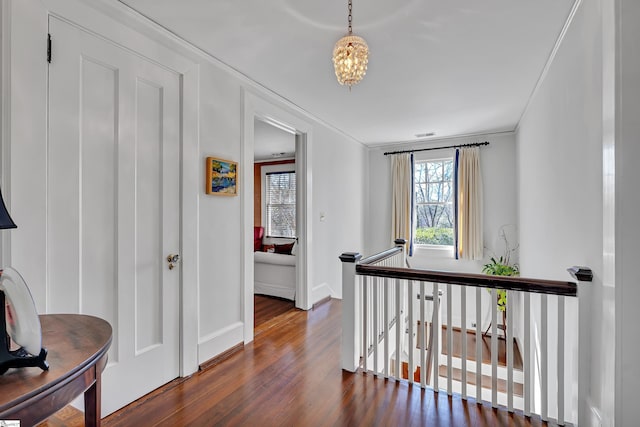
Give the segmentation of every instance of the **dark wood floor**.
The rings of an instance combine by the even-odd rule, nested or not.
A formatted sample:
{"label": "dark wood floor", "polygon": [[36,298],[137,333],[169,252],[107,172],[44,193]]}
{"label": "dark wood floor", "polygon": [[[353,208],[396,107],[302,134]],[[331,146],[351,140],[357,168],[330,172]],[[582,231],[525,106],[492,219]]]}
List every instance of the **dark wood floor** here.
{"label": "dark wood floor", "polygon": [[261,295],[254,295],[254,328],[258,328],[273,319],[285,313],[290,310],[293,310],[295,306],[294,302],[289,300],[273,297]]}
{"label": "dark wood floor", "polygon": [[340,367],[340,334],[341,301],[332,300],[311,311],[290,310],[256,327],[256,340],[219,363],[184,379],[178,379],[153,392],[103,420],[103,426],[262,426],[418,426],[422,425],[477,426],[530,426],[547,425],[536,419],[529,419],[452,396],[412,386],[405,382],[388,381],[360,373],[354,374],[343,372]]}

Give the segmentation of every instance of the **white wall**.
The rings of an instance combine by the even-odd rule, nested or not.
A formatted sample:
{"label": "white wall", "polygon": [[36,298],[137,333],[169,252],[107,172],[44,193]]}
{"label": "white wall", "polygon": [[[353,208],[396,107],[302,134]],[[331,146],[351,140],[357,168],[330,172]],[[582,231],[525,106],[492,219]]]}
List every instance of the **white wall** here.
{"label": "white wall", "polygon": [[[592,397],[596,406],[600,405],[598,394],[611,392],[605,378],[613,364],[611,349],[613,345],[611,333],[608,338],[601,328],[604,312],[612,308],[602,305],[602,255],[602,47],[599,1],[584,1],[578,9],[550,67],[519,125],[517,136],[518,148],[520,248],[521,275],[545,279],[571,280],[565,269],[574,265],[590,266],[594,272],[593,338],[597,344],[593,353]],[[576,342],[567,341],[565,370],[567,385],[575,381],[577,353]],[[549,339],[554,343],[556,324],[552,317],[549,324]],[[576,318],[575,305],[567,308],[567,319]],[[577,411],[576,402],[568,402],[568,414]],[[568,320],[569,331],[575,330],[576,325]],[[553,417],[556,410],[553,403],[548,408]],[[540,306],[533,298],[533,313]],[[536,328],[539,328],[539,314],[535,315]],[[567,339],[576,338],[572,332],[567,332]],[[548,313],[556,313],[552,302]],[[552,364],[549,375],[555,375],[555,368]],[[549,390],[554,403],[555,390]],[[551,344],[550,351],[552,355],[556,345]]]}
{"label": "white wall", "polygon": [[[482,266],[494,254],[498,256],[503,255],[504,247],[499,237],[499,231],[502,226],[508,225],[507,229],[517,229],[516,156],[515,135],[510,133],[448,139],[433,142],[390,147],[378,147],[369,150],[369,208],[365,218],[366,226],[366,245],[363,254],[369,255],[393,246],[391,238],[391,173],[390,156],[383,156],[386,151],[426,148],[430,146],[444,146],[489,141],[491,145],[480,148],[484,201],[483,211],[484,229],[484,257],[483,261],[455,260],[452,253],[438,254],[428,250],[415,249],[413,257],[407,258],[413,268],[475,273],[481,273]],[[490,313],[488,309],[490,297],[488,292],[482,292],[483,303],[482,326],[486,327],[490,321]],[[467,327],[476,320],[474,297],[470,291],[468,298]],[[452,314],[453,325],[459,326],[461,317],[459,307],[454,307]],[[459,300],[457,287],[454,287],[454,302]],[[447,317],[446,306],[442,305],[443,320]],[[517,235],[508,243],[515,247]],[[423,153],[415,153],[416,158]]]}
{"label": "white wall", "polygon": [[313,164],[313,211],[312,216],[313,242],[313,288],[321,287],[325,284],[330,288],[332,297],[342,298],[342,267],[338,257],[342,252],[357,251],[364,247],[365,225],[364,219],[370,214],[365,208],[367,194],[363,190],[366,186],[366,148],[362,145],[352,143],[339,133],[325,127],[319,127],[315,130],[311,156]]}
{"label": "white wall", "polygon": [[[192,48],[117,2],[89,1],[80,6],[73,0],[13,0],[12,6],[19,23],[11,27],[11,90],[16,96],[11,97],[11,140],[3,140],[2,154],[12,152],[10,161],[12,189],[9,200],[20,228],[11,238],[12,264],[23,272],[32,291],[39,311],[46,312],[47,285],[45,272],[46,210],[46,63],[43,59],[47,29],[47,11],[52,10],[85,27],[101,32],[93,15],[116,17],[107,27],[129,26],[176,51],[193,64],[196,88],[186,88],[187,104],[197,106],[197,118],[185,121],[186,131],[197,136],[197,143],[183,153],[183,175],[188,181],[182,209],[190,215],[184,219],[190,231],[182,236],[182,247],[193,248],[193,255],[183,257],[183,290],[193,296],[193,304],[183,303],[183,324],[189,332],[183,336],[183,349],[194,362],[184,373],[188,374],[197,368],[196,362],[202,362],[243,341],[242,220],[242,197],[213,197],[204,193],[204,165],[206,156],[215,156],[240,162],[243,125],[242,90],[249,88],[271,102],[304,118],[312,124],[313,142],[311,147],[313,216],[311,227],[313,263],[312,289],[330,289],[334,296],[341,296],[339,254],[347,248],[364,246],[364,232],[361,219],[364,214],[365,150],[360,144],[335,131],[215,60]],[[151,56],[162,62],[162,52],[152,52]],[[90,13],[82,12],[89,6],[98,8]],[[325,221],[320,222],[320,211],[325,213]],[[239,193],[246,189],[240,181]]]}
{"label": "white wall", "polygon": [[[640,323],[640,282],[637,271],[637,265],[640,258],[640,229],[638,222],[640,207],[640,192],[637,187],[640,182],[640,145],[637,140],[640,133],[640,51],[637,44],[640,39],[640,3],[636,0],[615,0],[617,27],[617,53],[616,99],[615,172],[615,311],[612,304],[605,308],[607,317],[615,315],[616,357],[615,424],[621,426],[638,425],[637,397],[640,393],[640,366],[637,355],[640,351],[640,335],[637,328]],[[600,344],[605,348],[614,339],[610,337]],[[610,349],[604,363],[612,363]],[[610,294],[612,289],[608,287],[603,291]],[[606,1],[606,8],[612,2]],[[609,387],[602,393],[610,392]]]}
{"label": "white wall", "polygon": [[[444,146],[489,141],[491,145],[480,148],[482,175],[484,194],[484,232],[485,260],[494,253],[501,256],[502,250],[498,237],[500,227],[507,224],[515,225],[517,220],[516,210],[517,202],[516,194],[515,137],[512,133],[449,139],[424,143],[405,145],[401,147],[378,147],[369,150],[369,169],[370,191],[369,210],[366,220],[367,231],[365,252],[370,255],[393,246],[391,235],[391,174],[390,157],[383,154],[388,151],[426,148],[432,146]],[[436,257],[427,251],[418,250],[410,260],[411,265],[418,268],[480,273],[484,261],[455,260],[451,257]],[[415,153],[416,158],[423,153]]]}
{"label": "white wall", "polygon": [[[242,297],[240,237],[241,229],[241,198],[213,196],[205,194],[205,181],[201,180],[199,195],[199,312],[199,336],[200,348],[199,361],[203,362],[229,347],[242,341]],[[205,157],[212,156],[240,162],[240,131],[241,127],[240,82],[215,66],[202,61],[200,78],[200,160],[197,166],[202,178],[205,172]],[[239,182],[239,191],[245,191],[244,183]]]}

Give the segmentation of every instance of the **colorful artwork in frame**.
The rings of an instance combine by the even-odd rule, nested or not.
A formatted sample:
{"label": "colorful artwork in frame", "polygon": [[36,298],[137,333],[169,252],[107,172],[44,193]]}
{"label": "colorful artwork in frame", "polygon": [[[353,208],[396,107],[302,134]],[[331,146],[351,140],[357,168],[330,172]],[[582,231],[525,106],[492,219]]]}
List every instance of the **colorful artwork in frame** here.
{"label": "colorful artwork in frame", "polygon": [[237,170],[237,162],[211,157],[207,157],[206,162],[206,193],[208,194],[228,196],[236,196],[238,191]]}

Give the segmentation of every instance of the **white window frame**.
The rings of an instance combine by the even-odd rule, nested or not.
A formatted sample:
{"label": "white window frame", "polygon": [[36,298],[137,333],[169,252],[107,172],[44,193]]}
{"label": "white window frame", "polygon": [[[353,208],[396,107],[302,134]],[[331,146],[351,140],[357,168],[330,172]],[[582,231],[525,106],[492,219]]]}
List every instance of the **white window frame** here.
{"label": "white window frame", "polygon": [[[265,230],[265,236],[267,236],[267,223],[266,200],[266,184],[267,180],[266,178],[267,174],[276,173],[296,173],[296,167],[295,163],[285,163],[287,164],[271,165],[266,165],[261,167],[261,220]],[[297,237],[297,223],[296,226],[296,232],[294,237]]]}
{"label": "white window frame", "polygon": [[[438,258],[453,258],[454,256],[455,245],[444,245],[418,244],[414,242],[414,255],[423,255]],[[455,149],[450,149],[448,150],[440,150],[417,152],[414,153],[414,168],[412,172],[415,181],[415,165],[422,162],[447,160],[451,160],[455,162]],[[414,215],[417,215],[417,202],[415,202],[415,185],[412,189],[415,204],[414,207]],[[417,224],[416,218],[414,216],[413,225],[413,229],[414,237]],[[454,220],[457,221],[457,216]]]}

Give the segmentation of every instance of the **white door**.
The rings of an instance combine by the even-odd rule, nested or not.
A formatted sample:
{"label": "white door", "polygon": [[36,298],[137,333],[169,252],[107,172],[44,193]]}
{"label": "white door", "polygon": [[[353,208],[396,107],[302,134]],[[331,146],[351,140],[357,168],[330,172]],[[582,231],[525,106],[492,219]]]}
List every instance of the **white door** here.
{"label": "white door", "polygon": [[47,186],[47,273],[49,312],[69,312],[96,315],[109,321],[114,331],[108,366],[103,376],[103,416],[179,376],[179,267],[170,270],[166,257],[179,251],[180,80],[178,75],[110,42],[51,16],[50,31],[53,42],[53,57],[49,69],[49,128]]}

